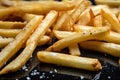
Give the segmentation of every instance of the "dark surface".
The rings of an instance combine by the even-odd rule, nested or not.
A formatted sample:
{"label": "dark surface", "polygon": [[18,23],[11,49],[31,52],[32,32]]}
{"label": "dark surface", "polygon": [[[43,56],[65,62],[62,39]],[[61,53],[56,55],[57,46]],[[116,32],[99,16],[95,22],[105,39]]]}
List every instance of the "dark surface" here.
{"label": "dark surface", "polygon": [[[51,80],[49,79],[54,80],[120,80],[120,71],[118,67],[118,58],[113,57],[105,54],[93,51],[85,50],[81,49],[82,55],[80,56],[84,56],[94,58],[98,58],[102,65],[103,69],[101,71],[95,72],[94,72],[83,70],[72,68],[60,66],[49,64],[43,63],[39,63],[41,62],[37,59],[36,54],[36,53],[39,49],[39,51],[44,49],[45,48],[47,47],[45,46],[40,46],[42,47],[38,47],[35,51],[32,57],[31,58],[24,67],[20,70],[16,72],[11,74],[5,75],[0,76],[0,80],[30,80]],[[62,51],[64,52],[68,51],[66,50],[66,49]]]}

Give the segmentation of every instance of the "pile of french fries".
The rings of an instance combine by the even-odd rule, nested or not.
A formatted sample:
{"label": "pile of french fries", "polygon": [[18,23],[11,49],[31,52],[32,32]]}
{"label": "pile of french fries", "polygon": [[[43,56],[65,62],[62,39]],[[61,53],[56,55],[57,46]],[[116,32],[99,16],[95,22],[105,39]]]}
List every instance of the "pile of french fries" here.
{"label": "pile of french fries", "polygon": [[[111,55],[115,57],[120,57],[120,11],[118,7],[119,6],[113,7],[111,7],[106,4],[102,5],[92,5],[90,1],[86,0],[82,0],[60,1],[62,2],[56,1],[21,1],[1,0],[0,3],[0,46],[1,50],[0,55],[0,75],[9,73],[14,72],[22,68],[30,58],[37,46],[40,46],[48,44],[53,40],[51,39],[57,38],[58,40],[51,45],[46,49],[43,51],[38,51],[36,55],[41,62],[49,63],[58,65],[65,66],[92,71],[98,71],[102,69],[102,66],[99,60],[95,58],[91,58],[83,57],[80,55],[82,54],[79,47],[86,49],[98,51],[102,53],[105,53]],[[68,48],[69,50],[69,54],[61,53],[60,53],[62,49],[67,48]],[[18,54],[18,56],[13,59],[10,59],[17,54],[17,52],[22,48],[24,48],[22,52]],[[100,0],[96,0],[98,4]],[[119,60],[119,66],[120,64],[120,58]]]}

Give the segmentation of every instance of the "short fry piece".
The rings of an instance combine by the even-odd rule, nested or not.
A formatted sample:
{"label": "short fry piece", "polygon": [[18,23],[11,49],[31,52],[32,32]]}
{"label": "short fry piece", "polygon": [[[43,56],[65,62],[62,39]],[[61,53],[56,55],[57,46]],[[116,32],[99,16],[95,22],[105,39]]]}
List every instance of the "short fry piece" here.
{"label": "short fry piece", "polygon": [[[17,71],[19,69],[27,62],[35,49],[37,47],[39,38],[42,38],[43,37],[45,33],[54,22],[56,20],[58,12],[57,14],[57,11],[50,11],[42,22],[37,28],[27,41],[26,44],[26,46],[22,53],[14,60],[11,62],[0,71],[0,74],[5,74],[5,73]],[[15,67],[14,65],[15,63]],[[21,59],[23,60],[20,60]]]}
{"label": "short fry piece", "polygon": [[24,22],[16,22],[4,21],[0,21],[0,28],[5,29],[21,29],[27,24]]}
{"label": "short fry piece", "polygon": [[113,56],[118,57],[120,57],[120,45],[112,43],[108,43],[95,41],[88,41],[80,43],[80,45],[81,47],[86,49],[93,50],[101,52],[106,53]]}
{"label": "short fry piece", "polygon": [[43,51],[39,51],[37,54],[38,59],[43,62],[47,63],[56,64],[58,65],[71,67],[75,68],[88,70],[93,71],[97,71],[102,69],[102,67],[99,61],[98,60],[98,59],[87,58],[83,57],[74,56],[66,54],[51,52]]}
{"label": "short fry piece", "polygon": [[0,29],[0,36],[7,37],[14,37],[19,33],[21,33],[19,32],[23,30],[20,29]]}
{"label": "short fry piece", "polygon": [[24,28],[24,30],[23,30],[16,36],[14,41],[11,42],[3,49],[2,50],[0,53],[0,68],[4,66],[2,65],[5,65],[6,62],[19,50],[28,38],[33,31],[35,28],[36,30],[36,28],[40,22],[41,22],[42,18],[37,16],[38,17],[34,17]]}
{"label": "short fry piece", "polygon": [[110,30],[106,27],[96,27],[95,29],[87,31],[88,32],[84,31],[86,32],[79,32],[77,33],[62,39],[56,42],[51,46],[46,49],[49,51],[58,51],[64,48],[70,46],[68,45],[72,44],[84,41],[94,39],[95,36],[99,36],[102,35],[100,36],[106,35],[109,31]]}
{"label": "short fry piece", "polygon": [[80,56],[81,54],[79,47],[79,45],[77,44],[72,44],[68,46],[69,52],[70,54],[76,56]]}
{"label": "short fry piece", "polygon": [[113,30],[120,33],[120,24],[116,16],[112,13],[111,12],[109,9],[106,8],[101,10],[101,14],[105,19],[109,21],[109,23],[113,26],[111,26]]}

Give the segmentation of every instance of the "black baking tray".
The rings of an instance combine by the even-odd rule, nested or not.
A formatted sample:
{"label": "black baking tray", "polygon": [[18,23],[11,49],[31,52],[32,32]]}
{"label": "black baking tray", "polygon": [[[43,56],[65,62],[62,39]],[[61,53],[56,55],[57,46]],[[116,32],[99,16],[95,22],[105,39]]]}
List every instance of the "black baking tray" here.
{"label": "black baking tray", "polygon": [[[43,63],[38,60],[36,55],[37,51],[43,50],[47,48],[47,47],[52,44],[48,44],[50,45],[46,45],[38,47],[37,47],[30,59],[19,71],[5,75],[1,75],[0,78],[0,80],[120,80],[120,70],[118,66],[118,58],[102,53],[94,51],[86,50],[85,50],[81,48],[80,49],[82,54],[81,56],[89,57],[91,58],[95,58],[99,59],[100,63],[101,62],[103,69],[101,71],[95,72],[84,70],[78,69],[67,67],[60,66],[56,65]],[[66,53],[68,52],[67,49],[65,49],[61,51]],[[90,0],[94,3],[92,4],[96,4],[92,1],[94,0]],[[20,52],[23,50],[21,49],[19,52]]]}

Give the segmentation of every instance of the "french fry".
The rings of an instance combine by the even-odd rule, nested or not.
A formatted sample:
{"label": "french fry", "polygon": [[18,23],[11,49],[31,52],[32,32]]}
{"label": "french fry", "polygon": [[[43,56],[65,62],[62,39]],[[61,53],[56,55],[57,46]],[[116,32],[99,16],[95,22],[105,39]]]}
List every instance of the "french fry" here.
{"label": "french fry", "polygon": [[35,29],[36,29],[39,24],[42,20],[42,17],[39,17],[37,16],[33,18],[24,28],[15,38],[15,40],[11,42],[3,49],[2,50],[0,53],[0,68],[2,68],[9,59],[19,50],[28,38],[30,35],[34,30]]}
{"label": "french fry", "polygon": [[73,5],[69,2],[65,2],[51,1],[44,1],[46,0],[42,1],[14,1],[6,0],[2,0],[1,3],[2,4],[6,6],[20,6],[31,5],[35,4],[36,5],[50,5],[56,7],[56,5],[61,6],[65,6],[66,4],[67,7],[71,5]]}
{"label": "french fry", "polygon": [[[46,14],[51,10],[64,11],[73,9],[75,7],[74,4],[69,3],[65,2],[51,1],[45,2],[47,1],[44,2],[43,0],[42,3],[38,3],[29,5],[29,3],[27,6],[27,4],[23,6],[21,6],[23,5],[19,6],[15,7],[17,6],[6,8],[9,10],[14,10],[14,13],[25,13],[38,14]],[[42,4],[45,3],[47,4]]]}
{"label": "french fry", "polygon": [[21,29],[27,24],[24,22],[16,22],[4,21],[0,21],[0,29]]}
{"label": "french fry", "polygon": [[[120,34],[112,31],[110,31],[110,33],[102,37],[97,37],[97,35],[95,39],[98,40],[104,41],[112,43],[120,44],[120,40],[119,42],[120,38]],[[86,31],[94,29],[94,27],[87,26],[75,25],[74,26],[74,31],[79,32]],[[58,33],[55,34],[59,37],[62,37],[62,34],[61,35],[61,36],[56,34],[58,34]],[[68,35],[69,37],[70,32],[69,34],[64,33],[63,34],[66,34],[66,37]],[[72,32],[71,34],[73,34]],[[60,32],[59,31],[59,33],[60,33]]]}
{"label": "french fry", "polygon": [[42,62],[48,63],[55,64],[63,66],[66,66],[75,68],[88,70],[93,71],[97,71],[102,69],[102,67],[99,61],[97,60],[99,59],[89,58],[81,57],[69,55],[67,54],[58,53],[52,52],[43,51],[39,51],[37,54],[38,59]]}
{"label": "french fry", "polygon": [[96,27],[102,27],[102,16],[100,15],[98,15],[94,17],[93,21],[93,25]]}
{"label": "french fry", "polygon": [[[5,74],[5,73],[17,71],[19,69],[27,62],[35,49],[37,47],[39,38],[42,38],[45,33],[54,22],[56,20],[57,16],[58,13],[55,11],[50,11],[43,21],[42,22],[37,28],[27,41],[26,44],[26,46],[22,53],[14,60],[11,62],[0,71],[0,74]],[[13,65],[16,64],[15,66]],[[20,60],[21,59],[23,60]]]}
{"label": "french fry", "polygon": [[21,29],[0,29],[0,36],[7,37],[16,37],[16,35],[22,31]]}
{"label": "french fry", "polygon": [[113,26],[111,26],[114,31],[119,32],[120,32],[120,24],[118,20],[114,14],[113,13],[112,14],[110,10],[106,8],[107,9],[102,9],[101,12],[101,14],[105,19],[109,21],[109,23]]}
{"label": "french fry", "polygon": [[69,15],[69,16],[64,23],[62,27],[63,30],[67,30],[72,31],[73,30],[72,27],[75,23],[76,22],[77,22],[79,16],[82,12],[83,11],[89,6],[89,2],[84,0],[82,0],[79,2],[79,6],[75,9],[71,15]]}
{"label": "french fry", "polygon": [[77,33],[62,39],[56,42],[51,46],[46,49],[48,51],[58,51],[64,48],[70,46],[68,45],[72,44],[84,41],[94,39],[95,36],[102,36],[108,34],[109,30],[107,27],[96,27],[95,29],[87,31],[88,32],[84,31],[86,32],[79,32]]}
{"label": "french fry", "polygon": [[81,54],[79,47],[79,45],[77,44],[72,44],[68,46],[69,52],[70,54],[76,56],[80,56]]}
{"label": "french fry", "polygon": [[2,38],[1,36],[0,41],[0,48],[2,48],[6,46],[8,44],[14,40],[14,38]]}
{"label": "french fry", "polygon": [[105,4],[113,6],[119,6],[120,4],[120,0],[95,0],[96,4]]}
{"label": "french fry", "polygon": [[[78,44],[72,44],[68,46],[69,52],[72,56],[73,55],[77,56],[81,55],[81,54]],[[73,34],[75,34],[75,32],[62,31],[54,31],[55,36],[59,39],[62,39],[67,37]]]}
{"label": "french fry", "polygon": [[108,54],[116,57],[120,57],[120,45],[112,43],[101,42],[95,41],[88,41],[80,43],[80,46],[85,49],[93,50],[98,51],[103,53],[107,53]]}

